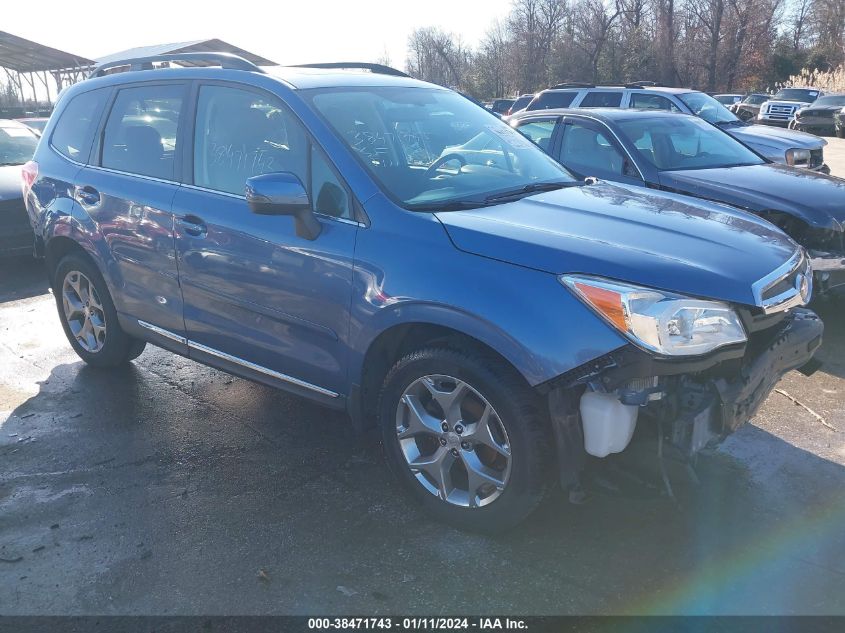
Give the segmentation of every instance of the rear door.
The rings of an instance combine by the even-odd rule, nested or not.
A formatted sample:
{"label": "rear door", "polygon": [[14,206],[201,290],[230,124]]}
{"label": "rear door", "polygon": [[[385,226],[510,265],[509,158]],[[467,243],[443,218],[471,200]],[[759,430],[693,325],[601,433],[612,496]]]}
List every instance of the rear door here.
{"label": "rear door", "polygon": [[113,93],[100,129],[91,162],[79,172],[74,194],[76,200],[96,223],[114,259],[116,269],[112,271],[114,300],[122,318],[164,337],[166,345],[184,346],[184,324],[182,316],[182,301],[175,256],[174,225],[171,207],[177,189],[182,136],[183,107],[187,98],[188,82],[156,82],[118,86]]}
{"label": "rear door", "polygon": [[[332,165],[291,110],[277,96],[239,84],[209,82],[198,85],[195,97],[194,141],[186,169],[186,183],[174,199],[181,285],[185,302],[185,321],[192,357],[243,367],[282,386],[332,399],[344,391],[346,372],[346,347],[352,291],[354,246],[359,224],[354,218],[352,196]],[[322,231],[314,241],[297,235],[293,217],[252,214],[245,200],[244,189],[247,178],[270,172],[292,172],[307,188]]]}

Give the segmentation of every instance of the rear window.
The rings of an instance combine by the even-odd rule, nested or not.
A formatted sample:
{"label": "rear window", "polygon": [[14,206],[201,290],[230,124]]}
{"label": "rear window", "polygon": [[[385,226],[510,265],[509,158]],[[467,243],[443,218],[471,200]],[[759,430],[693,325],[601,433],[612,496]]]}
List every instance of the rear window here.
{"label": "rear window", "polygon": [[151,85],[120,90],[110,112],[105,128],[103,140],[102,166],[130,173],[172,180],[174,176],[174,167],[179,115],[181,110],[184,88],[180,85]]}
{"label": "rear window", "polygon": [[580,107],[605,107],[616,108],[620,107],[622,98],[622,92],[594,91],[587,94],[580,104]]}
{"label": "rear window", "polygon": [[555,92],[544,92],[537,96],[526,108],[526,110],[532,110],[558,108],[564,108],[569,106],[572,102],[577,94],[577,92]]}
{"label": "rear window", "polygon": [[79,162],[86,162],[92,144],[96,126],[99,120],[110,90],[106,88],[87,92],[74,96],[60,113],[60,117],[53,131],[50,142],[53,148],[66,157]]}

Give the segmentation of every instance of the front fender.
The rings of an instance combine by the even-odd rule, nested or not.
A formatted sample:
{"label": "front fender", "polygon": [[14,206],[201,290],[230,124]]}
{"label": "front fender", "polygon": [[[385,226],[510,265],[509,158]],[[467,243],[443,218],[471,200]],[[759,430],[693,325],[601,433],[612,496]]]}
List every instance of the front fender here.
{"label": "front fender", "polygon": [[480,341],[508,360],[531,385],[538,385],[624,345],[626,341],[571,294],[552,274],[461,251],[455,248],[442,225],[432,215],[394,210],[391,218],[368,206],[367,211],[382,220],[359,232],[356,248],[356,264],[349,338],[350,354],[350,382],[360,384],[366,352],[379,335],[397,325],[420,323],[447,327]]}

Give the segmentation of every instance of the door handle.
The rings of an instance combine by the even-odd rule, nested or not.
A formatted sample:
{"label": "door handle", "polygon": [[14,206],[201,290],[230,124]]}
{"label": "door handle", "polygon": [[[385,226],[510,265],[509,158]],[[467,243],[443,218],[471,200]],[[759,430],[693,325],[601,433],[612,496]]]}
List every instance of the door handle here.
{"label": "door handle", "polygon": [[84,205],[91,206],[97,205],[100,201],[100,194],[94,187],[88,186],[76,186],[74,192],[74,196],[78,202]]}
{"label": "door handle", "polygon": [[197,237],[204,237],[207,233],[207,227],[203,220],[197,216],[192,214],[188,214],[178,218],[178,222],[185,234]]}

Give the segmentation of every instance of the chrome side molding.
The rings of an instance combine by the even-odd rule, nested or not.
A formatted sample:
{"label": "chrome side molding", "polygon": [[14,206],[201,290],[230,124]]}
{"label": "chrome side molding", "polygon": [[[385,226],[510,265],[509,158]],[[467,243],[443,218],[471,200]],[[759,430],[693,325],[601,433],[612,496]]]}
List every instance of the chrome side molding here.
{"label": "chrome side molding", "polygon": [[168,339],[175,341],[184,345],[189,344],[186,338],[165,329],[141,320],[137,320],[138,324],[142,327]]}
{"label": "chrome side molding", "polygon": [[195,342],[170,331],[144,321],[138,320],[140,326],[163,337],[183,344],[190,348],[238,365],[311,391],[333,398],[339,397],[338,393],[262,366],[204,345]]}

